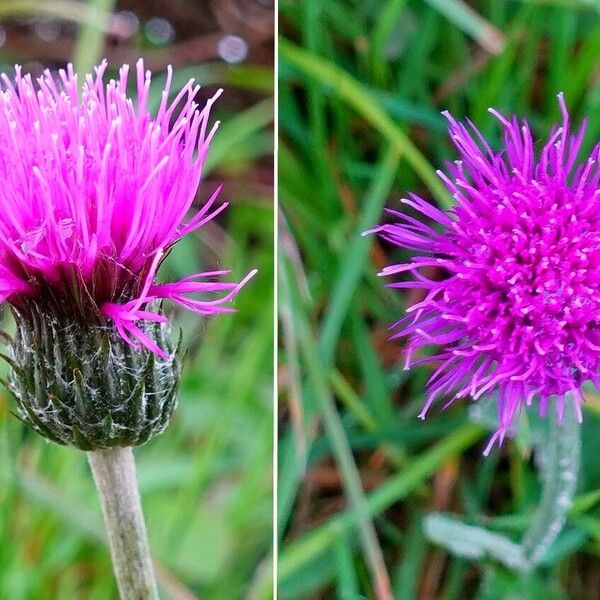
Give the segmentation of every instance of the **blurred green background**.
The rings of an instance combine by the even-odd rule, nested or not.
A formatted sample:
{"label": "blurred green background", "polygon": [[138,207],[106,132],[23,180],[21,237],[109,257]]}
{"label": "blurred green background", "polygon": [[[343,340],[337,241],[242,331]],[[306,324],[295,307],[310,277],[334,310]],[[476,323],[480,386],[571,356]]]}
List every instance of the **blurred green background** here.
{"label": "blurred green background", "polygon": [[383,266],[409,256],[360,234],[382,220],[383,206],[400,209],[399,199],[410,190],[447,207],[449,200],[433,171],[455,155],[446,135],[441,109],[474,120],[496,148],[500,144],[498,127],[486,108],[492,106],[528,118],[540,140],[559,117],[556,94],[563,90],[575,122],[588,115],[587,150],[600,139],[600,3],[596,1],[324,0],[280,1],[279,89],[280,313],[281,317],[279,487],[279,590],[281,599],[382,598],[388,580],[395,599],[579,599],[600,599],[600,403],[596,392],[588,389],[582,445],[582,468],[577,496],[564,530],[545,557],[542,567],[528,577],[515,574],[491,559],[474,560],[455,556],[428,541],[422,524],[426,514],[441,510],[519,541],[538,502],[541,493],[531,445],[539,422],[524,419],[517,438],[484,460],[481,454],[490,429],[482,410],[473,413],[464,402],[445,412],[432,408],[425,423],[417,420],[430,367],[402,371],[402,342],[387,342],[388,328],[419,295],[388,290],[375,274]]}
{"label": "blurred green background", "polygon": [[[178,408],[166,433],[136,450],[141,491],[152,550],[158,563],[161,598],[176,600],[258,598],[271,598],[273,374],[273,3],[251,0],[176,1],[98,0],[86,3],[72,0],[36,1],[1,0],[0,5],[0,68],[10,73],[17,62],[34,75],[46,66],[56,70],[72,60],[79,74],[88,71],[102,55],[108,58],[114,73],[123,62],[135,63],[141,55],[155,74],[152,90],[154,103],[158,102],[167,63],[175,67],[174,92],[193,76],[203,85],[200,104],[220,86],[226,89],[212,115],[223,123],[213,142],[197,201],[205,201],[219,183],[225,184],[220,198],[232,202],[223,215],[177,245],[159,275],[164,280],[214,268],[232,268],[238,280],[254,266],[260,273],[240,293],[235,303],[238,313],[204,321],[194,314],[176,314],[176,324],[182,328],[187,352]],[[12,401],[4,390],[0,396],[0,599],[5,600],[115,600],[117,594],[103,532],[100,509],[84,453],[44,442],[9,414]],[[11,326],[6,312],[5,327]]]}

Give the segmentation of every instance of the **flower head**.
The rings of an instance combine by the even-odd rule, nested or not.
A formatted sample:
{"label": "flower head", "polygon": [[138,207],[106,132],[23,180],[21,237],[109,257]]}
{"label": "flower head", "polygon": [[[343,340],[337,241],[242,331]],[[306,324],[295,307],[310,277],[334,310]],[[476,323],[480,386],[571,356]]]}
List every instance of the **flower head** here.
{"label": "flower head", "polygon": [[165,299],[204,316],[233,311],[228,303],[255,272],[251,272],[239,283],[218,281],[228,270],[197,273],[173,283],[157,283],[156,274],[169,249],[186,235],[206,224],[227,206],[215,204],[219,189],[200,208],[192,209],[202,170],[217,124],[209,126],[209,112],[220,91],[201,108],[194,102],[200,88],[191,81],[170,101],[171,68],[155,115],[149,109],[150,74],[139,60],[136,72],[137,98],[127,97],[128,65],[121,67],[118,79],[104,83],[105,61],[80,86],[71,65],[55,79],[48,70],[36,82],[17,67],[14,80],[3,74],[0,100],[0,301],[10,303],[17,320],[17,333],[11,347],[11,385],[21,419],[51,440],[90,449],[139,444],[164,430],[175,404],[180,370],[167,319],[160,303]]}
{"label": "flower head", "polygon": [[[457,203],[451,211],[442,211],[413,194],[402,202],[422,215],[420,219],[398,211],[389,211],[396,221],[374,229],[386,241],[416,253],[409,262],[386,267],[380,275],[400,277],[390,287],[424,289],[423,298],[407,310],[407,315],[395,324],[395,339],[408,335],[406,369],[412,364],[433,362],[437,365],[428,382],[428,397],[421,415],[439,398],[445,395],[450,401],[468,396],[478,399],[485,394],[497,394],[498,428],[486,450],[487,454],[495,441],[501,443],[522,406],[536,404],[544,416],[550,396],[556,396],[559,420],[567,397],[571,397],[581,420],[582,384],[588,380],[600,384],[600,171],[597,163],[600,145],[596,146],[587,160],[577,161],[585,130],[585,122],[575,134],[570,131],[569,116],[562,94],[558,96],[563,124],[554,127],[538,154],[528,122],[510,119],[491,109],[503,129],[504,148],[496,153],[470,121],[466,127],[447,113],[450,136],[461,158],[447,166],[446,172],[438,172]],[[439,347],[437,354],[413,360],[416,351],[430,345]],[[432,267],[447,274],[442,278],[424,270]],[[412,273],[412,281],[405,280],[404,273]]]}
{"label": "flower head", "polygon": [[[141,60],[137,64],[137,99],[127,97],[128,65],[121,67],[118,79],[104,83],[106,60],[84,81],[82,92],[71,65],[60,71],[57,81],[48,70],[36,82],[17,67],[14,81],[2,74],[4,88],[0,94],[0,300],[20,307],[24,299],[44,300],[50,295],[69,311],[110,320],[125,340],[137,349],[142,345],[166,359],[166,353],[139,328],[140,321],[165,321],[165,316],[145,309],[152,300],[168,299],[188,309],[208,316],[232,310],[225,306],[253,273],[238,284],[214,281],[229,271],[198,273],[176,283],[155,284],[156,273],[169,248],[186,235],[208,222],[226,207],[226,202],[215,207],[218,189],[202,207],[189,216],[200,180],[202,167],[218,123],[209,128],[209,112],[220,91],[200,109],[194,100],[200,88],[191,81],[169,102],[172,69],[168,69],[167,80],[156,115],[151,115],[148,107],[151,77]],[[193,294],[224,294],[212,300],[189,298]]]}

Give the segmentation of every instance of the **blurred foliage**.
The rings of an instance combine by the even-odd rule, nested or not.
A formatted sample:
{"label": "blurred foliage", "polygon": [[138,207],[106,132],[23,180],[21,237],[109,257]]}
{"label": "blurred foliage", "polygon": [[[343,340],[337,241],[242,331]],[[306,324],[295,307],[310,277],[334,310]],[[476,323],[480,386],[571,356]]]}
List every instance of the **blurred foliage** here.
{"label": "blurred foliage", "polygon": [[[56,70],[72,60],[80,73],[87,71],[102,56],[109,58],[112,77],[122,62],[134,63],[141,55],[155,74],[151,102],[158,103],[166,64],[174,65],[174,93],[192,76],[203,86],[200,103],[218,87],[226,88],[213,115],[223,123],[212,144],[197,202],[205,201],[219,183],[225,184],[221,196],[232,204],[218,219],[174,247],[159,275],[164,280],[224,266],[233,268],[232,277],[240,278],[254,266],[260,272],[238,297],[234,314],[204,321],[192,314],[175,314],[175,322],[182,330],[186,355],[179,406],[166,433],[136,450],[141,490],[152,550],[157,561],[162,598],[176,600],[204,599],[271,598],[272,484],[273,280],[273,7],[253,0],[178,3],[96,0],[86,3],[71,0],[28,2],[0,2],[0,68],[9,74],[15,61],[34,74],[46,66]],[[113,600],[116,592],[97,499],[84,453],[45,442],[11,417],[11,400],[4,391],[0,397],[0,598],[14,600]],[[238,10],[243,3],[247,8],[243,22]]]}
{"label": "blurred foliage", "polygon": [[402,344],[387,342],[388,328],[418,296],[387,289],[375,273],[383,266],[409,256],[360,234],[382,220],[383,206],[398,208],[401,196],[411,190],[446,207],[450,199],[434,177],[434,170],[455,156],[440,112],[447,108],[458,118],[471,117],[497,148],[500,130],[487,110],[490,106],[528,118],[540,140],[559,116],[556,94],[564,90],[574,121],[589,118],[586,150],[600,139],[600,2],[528,0],[524,1],[398,0],[280,0],[279,112],[280,296],[281,331],[279,481],[279,598],[384,598],[388,581],[394,599],[597,599],[600,574],[600,441],[600,399],[592,389],[587,395],[582,445],[582,471],[576,500],[564,531],[546,555],[541,569],[529,575],[509,571],[491,558],[458,558],[428,541],[422,522],[432,512],[454,513],[470,525],[482,525],[514,540],[520,539],[541,496],[530,434],[541,426],[533,415],[525,415],[517,438],[484,460],[481,454],[487,433],[485,418],[472,419],[466,402],[443,412],[432,410],[425,422],[417,421],[429,367],[402,371]]}

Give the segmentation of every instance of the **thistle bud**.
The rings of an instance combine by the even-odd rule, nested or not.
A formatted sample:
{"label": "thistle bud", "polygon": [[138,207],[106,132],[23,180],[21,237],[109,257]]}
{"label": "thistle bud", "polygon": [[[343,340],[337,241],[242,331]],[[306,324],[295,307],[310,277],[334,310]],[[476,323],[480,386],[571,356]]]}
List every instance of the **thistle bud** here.
{"label": "thistle bud", "polygon": [[114,327],[100,321],[86,322],[78,316],[69,316],[32,302],[28,302],[14,311],[17,327],[16,335],[10,347],[10,361],[12,368],[8,384],[15,397],[19,416],[22,421],[50,440],[88,451],[113,447],[138,445],[161,433],[166,428],[176,403],[176,395],[179,379],[179,364],[173,343],[170,324],[163,322],[142,325],[144,333],[167,352],[167,359],[161,359],[145,348],[135,350],[118,334]]}

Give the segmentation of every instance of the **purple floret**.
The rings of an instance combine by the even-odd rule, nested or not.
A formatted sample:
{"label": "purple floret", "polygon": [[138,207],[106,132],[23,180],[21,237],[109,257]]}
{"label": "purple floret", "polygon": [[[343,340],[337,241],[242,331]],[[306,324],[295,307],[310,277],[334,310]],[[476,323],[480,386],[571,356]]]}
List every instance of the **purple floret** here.
{"label": "purple floret", "polygon": [[[472,122],[465,126],[446,113],[450,136],[461,157],[439,174],[457,203],[452,210],[442,211],[415,195],[401,201],[423,215],[419,220],[398,211],[389,211],[396,221],[374,229],[386,241],[416,253],[409,263],[387,266],[380,275],[400,277],[389,287],[425,289],[425,298],[407,310],[407,315],[395,324],[393,339],[408,336],[405,366],[434,362],[436,367],[428,382],[428,395],[421,418],[438,398],[445,397],[448,405],[456,399],[496,394],[498,409],[498,429],[485,450],[487,454],[495,442],[501,444],[522,406],[535,404],[542,416],[546,414],[550,396],[557,396],[557,418],[561,421],[567,394],[571,397],[581,421],[582,385],[587,381],[600,384],[600,173],[597,162],[600,145],[595,147],[586,161],[575,162],[584,136],[585,122],[576,133],[571,133],[567,108],[561,93],[558,97],[563,125],[554,127],[540,153],[536,153],[529,123],[491,111],[503,128],[504,148],[495,153]],[[425,267],[441,267],[448,275],[441,280],[431,280],[422,272]],[[439,348],[436,354],[415,359],[414,355],[430,344]],[[413,277],[409,282],[402,276],[405,272]]]}

